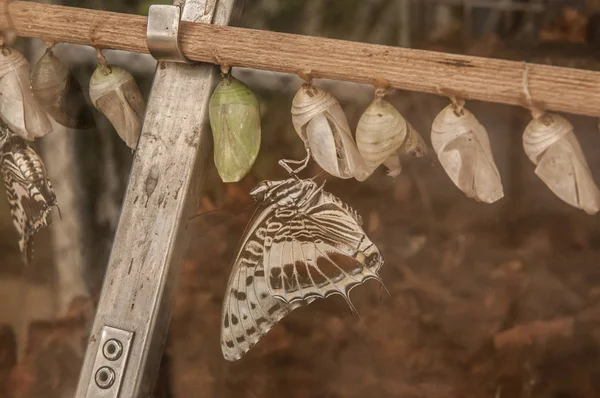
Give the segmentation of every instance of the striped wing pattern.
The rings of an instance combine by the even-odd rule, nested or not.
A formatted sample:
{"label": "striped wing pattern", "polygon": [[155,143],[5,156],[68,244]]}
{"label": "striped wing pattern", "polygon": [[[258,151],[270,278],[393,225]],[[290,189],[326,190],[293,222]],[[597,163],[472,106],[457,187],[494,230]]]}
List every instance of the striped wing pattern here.
{"label": "striped wing pattern", "polygon": [[249,349],[281,319],[294,309],[333,294],[340,294],[350,303],[348,295],[351,288],[371,278],[380,280],[377,273],[383,263],[382,255],[362,230],[360,217],[353,209],[312,181],[291,178],[283,181],[264,181],[253,191],[253,195],[264,207],[254,220],[244,237],[228,281],[222,312],[221,345],[224,358],[231,361],[240,359]]}
{"label": "striped wing pattern", "polygon": [[49,225],[51,208],[57,204],[55,195],[42,161],[35,151],[20,138],[11,134],[5,126],[0,126],[0,144],[4,140],[4,145],[0,147],[0,169],[14,225],[20,237],[19,245],[22,252],[27,254],[29,260],[31,247],[30,243],[33,235],[41,229]]}
{"label": "striped wing pattern", "polygon": [[359,215],[333,195],[326,192],[321,192],[315,203],[309,205],[286,220],[282,217],[269,223],[268,234],[265,244],[265,266],[268,278],[268,286],[270,294],[286,302],[293,302],[310,298],[325,298],[331,295],[340,294],[345,298],[352,309],[354,309],[349,299],[349,293],[352,288],[370,279],[380,280],[377,273],[382,264],[382,259],[380,253],[361,228]]}

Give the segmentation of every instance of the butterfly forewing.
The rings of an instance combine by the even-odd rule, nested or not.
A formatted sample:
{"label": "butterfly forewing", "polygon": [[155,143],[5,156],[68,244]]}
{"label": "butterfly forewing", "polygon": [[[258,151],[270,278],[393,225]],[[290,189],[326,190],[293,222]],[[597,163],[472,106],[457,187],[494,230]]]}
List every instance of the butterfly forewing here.
{"label": "butterfly forewing", "polygon": [[355,211],[336,197],[326,192],[312,181],[291,178],[285,181],[263,182],[252,194],[259,195],[265,207],[253,221],[243,239],[228,282],[222,313],[221,345],[224,356],[227,360],[238,360],[281,319],[294,309],[310,303],[320,297],[326,297],[332,294],[342,294],[348,301],[348,294],[351,288],[371,278],[379,280],[377,273],[383,262],[380,253],[361,228],[361,219]]}
{"label": "butterfly forewing", "polygon": [[243,239],[242,246],[237,256],[227,285],[222,312],[221,341],[222,351],[225,359],[232,361],[240,358],[274,325],[299,304],[289,305],[271,296],[267,289],[263,264],[263,247],[266,234],[264,213],[269,211],[268,207],[255,220]]}

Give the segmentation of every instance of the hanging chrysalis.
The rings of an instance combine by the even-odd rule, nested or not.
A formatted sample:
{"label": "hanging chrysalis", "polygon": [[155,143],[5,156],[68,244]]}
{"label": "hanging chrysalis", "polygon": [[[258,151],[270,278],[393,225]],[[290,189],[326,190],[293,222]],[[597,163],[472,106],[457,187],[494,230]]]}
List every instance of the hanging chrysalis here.
{"label": "hanging chrysalis", "polygon": [[249,173],[257,157],[260,148],[261,138],[260,110],[257,98],[247,86],[231,76],[228,70],[211,96],[209,108],[209,117],[214,139],[214,159],[217,170],[223,182],[227,183],[239,181]]}
{"label": "hanging chrysalis", "polygon": [[314,159],[325,171],[334,176],[345,179],[354,177],[359,181],[364,181],[370,174],[361,157],[351,132],[345,115],[338,101],[329,93],[321,88],[305,82],[294,97],[291,110],[294,128],[311,152]]}
{"label": "hanging chrysalis", "polygon": [[14,133],[31,142],[36,138],[41,137],[52,131],[52,125],[45,111],[35,99],[30,87],[29,74],[29,63],[21,53],[11,48],[3,47],[0,50],[0,116]]}
{"label": "hanging chrysalis", "polygon": [[495,202],[504,196],[500,175],[493,158],[488,134],[484,126],[477,120],[473,114],[464,108],[464,100],[453,100],[453,103],[444,108],[437,116],[433,122],[431,134],[432,145],[442,166],[454,184],[470,198],[487,203]]}
{"label": "hanging chrysalis", "polygon": [[93,116],[90,110],[87,106],[86,101],[80,86],[69,70],[53,53],[52,49],[48,48],[44,54],[34,66],[31,76],[31,87],[34,95],[39,104],[42,105],[49,115],[60,124],[69,128],[84,129],[90,128],[94,126]]}
{"label": "hanging chrysalis", "polygon": [[573,206],[583,210],[589,214],[596,214],[600,209],[600,191],[594,181],[591,172],[579,143],[575,135],[573,126],[564,118],[558,115],[550,113],[545,113],[533,119],[526,128],[523,137],[523,147],[528,157],[536,166],[535,172],[542,180],[560,199]]}
{"label": "hanging chrysalis", "polygon": [[528,86],[528,72],[527,65],[523,77],[523,86],[526,99],[534,119],[526,127],[523,136],[523,145],[525,152],[531,161],[536,165],[535,174],[563,201],[586,212],[591,215],[597,213],[600,209],[600,190],[594,181],[589,167],[577,138],[574,133],[574,127],[564,118],[556,114],[546,113],[534,106]]}
{"label": "hanging chrysalis", "polygon": [[421,158],[427,151],[426,146],[420,135],[389,102],[383,99],[385,91],[381,89],[376,89],[375,98],[359,119],[356,132],[356,140],[359,151],[370,174],[383,163],[388,169],[388,175],[394,177],[401,173],[400,155],[409,154]]}
{"label": "hanging chrysalis", "polygon": [[90,80],[89,94],[92,102],[96,108],[108,118],[119,135],[130,149],[135,149],[140,135],[145,109],[145,103],[141,93],[132,75],[126,70],[116,66],[103,63],[103,58],[99,53],[100,62]]}

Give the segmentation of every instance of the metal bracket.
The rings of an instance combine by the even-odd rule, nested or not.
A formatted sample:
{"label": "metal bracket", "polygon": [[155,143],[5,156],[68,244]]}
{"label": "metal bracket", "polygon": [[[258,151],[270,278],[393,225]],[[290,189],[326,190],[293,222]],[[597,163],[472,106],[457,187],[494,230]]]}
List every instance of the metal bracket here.
{"label": "metal bracket", "polygon": [[186,58],[181,50],[179,43],[179,28],[181,17],[181,10],[180,6],[172,5],[152,5],[149,7],[147,29],[147,45],[150,53],[157,61],[166,61],[184,63],[190,63],[193,62]]}
{"label": "metal bracket", "polygon": [[129,353],[133,338],[133,332],[128,331],[108,326],[104,326],[102,332],[93,367],[93,376],[89,381],[87,397],[92,398],[118,398],[121,384],[126,368]]}

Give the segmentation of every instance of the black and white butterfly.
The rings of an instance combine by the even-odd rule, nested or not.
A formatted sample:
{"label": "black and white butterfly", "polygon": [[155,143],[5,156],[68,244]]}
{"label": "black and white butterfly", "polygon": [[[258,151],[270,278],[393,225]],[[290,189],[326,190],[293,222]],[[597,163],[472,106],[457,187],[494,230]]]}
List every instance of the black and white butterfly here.
{"label": "black and white butterfly", "polygon": [[[250,221],[250,226],[244,235],[231,272],[226,291],[222,310],[221,345],[224,358],[231,361],[238,360],[283,317],[296,308],[309,304],[318,298],[325,298],[335,294],[342,295],[354,311],[348,295],[352,288],[370,279],[381,281],[378,272],[383,264],[383,258],[376,246],[369,239],[361,227],[362,221],[357,212],[312,180],[299,179],[295,174],[306,167],[311,154],[303,161],[279,161],[292,177],[281,181],[263,181],[249,193],[264,208]],[[286,162],[303,164],[294,171]]]}
{"label": "black and white butterfly", "polygon": [[29,262],[31,253],[31,239],[36,232],[50,224],[50,212],[53,206],[57,205],[56,197],[42,161],[36,152],[20,137],[12,133],[5,123],[0,120],[0,173],[4,182],[5,189],[14,225],[20,237],[19,244],[21,250],[26,256]]}

